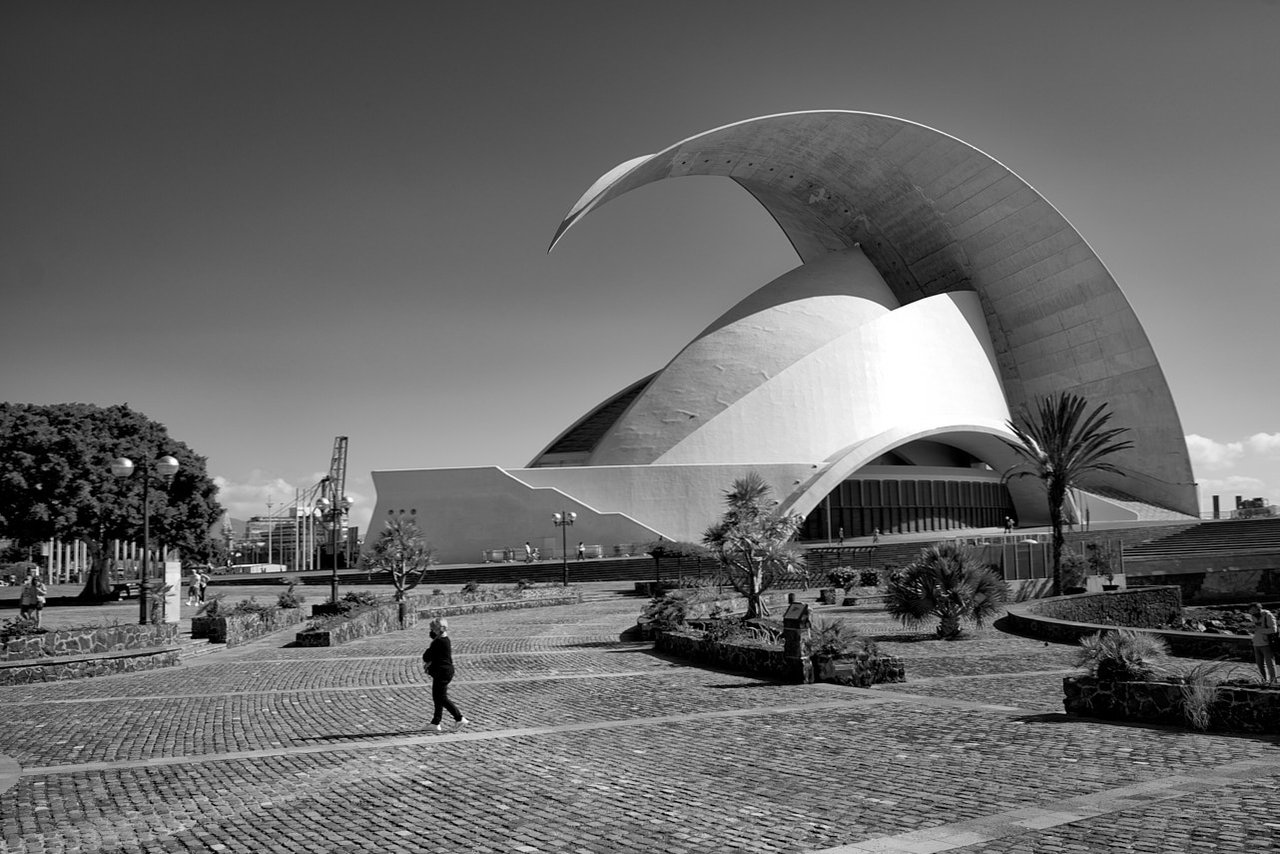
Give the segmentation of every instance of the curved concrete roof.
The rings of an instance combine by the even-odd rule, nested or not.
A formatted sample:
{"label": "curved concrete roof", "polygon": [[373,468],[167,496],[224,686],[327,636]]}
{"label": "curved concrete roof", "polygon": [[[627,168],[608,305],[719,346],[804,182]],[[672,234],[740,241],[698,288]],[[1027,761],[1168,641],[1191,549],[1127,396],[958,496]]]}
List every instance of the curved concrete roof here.
{"label": "curved concrete roof", "polygon": [[1047,395],[1066,390],[1111,405],[1117,424],[1132,428],[1136,448],[1116,460],[1136,477],[1104,475],[1091,482],[1187,513],[1199,511],[1182,429],[1168,387],[1145,332],[1109,272],[1081,236],[1047,200],[1000,162],[954,137],[915,123],[882,115],[842,111],[814,111],[760,117],[699,134],[658,153],[623,163],[598,180],[567,214],[551,245],[592,210],[632,189],[669,177],[712,174],[730,178],[752,194],[771,213],[805,263],[858,245],[902,304],[951,291],[972,290],[979,294],[1008,403],[1015,410]]}

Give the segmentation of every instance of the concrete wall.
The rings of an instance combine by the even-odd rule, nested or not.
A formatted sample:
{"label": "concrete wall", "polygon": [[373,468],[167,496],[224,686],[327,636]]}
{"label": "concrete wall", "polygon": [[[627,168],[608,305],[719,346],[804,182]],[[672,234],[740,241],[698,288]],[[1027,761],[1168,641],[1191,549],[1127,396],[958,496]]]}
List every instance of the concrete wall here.
{"label": "concrete wall", "polygon": [[1111,405],[1116,423],[1134,429],[1135,448],[1116,459],[1130,477],[1100,475],[1095,482],[1189,514],[1198,513],[1198,501],[1182,428],[1164,377],[1145,332],[1105,266],[1075,229],[1033,188],[995,159],[955,138],[923,126],[887,116],[843,111],[815,111],[759,117],[699,134],[658,153],[624,163],[599,179],[567,213],[555,241],[589,212],[631,190],[665,178],[692,175],[719,175],[735,181],[765,206],[807,264],[856,246],[866,256],[901,304],[963,289],[979,293],[1007,398],[1014,411],[1044,396],[1067,390]]}

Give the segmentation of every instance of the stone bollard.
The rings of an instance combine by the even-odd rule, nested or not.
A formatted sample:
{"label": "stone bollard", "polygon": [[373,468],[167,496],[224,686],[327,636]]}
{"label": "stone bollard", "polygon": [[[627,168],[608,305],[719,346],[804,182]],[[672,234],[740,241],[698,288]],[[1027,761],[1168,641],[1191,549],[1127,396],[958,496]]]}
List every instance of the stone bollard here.
{"label": "stone bollard", "polygon": [[805,651],[805,643],[809,635],[810,626],[809,607],[802,603],[791,603],[784,613],[783,624],[784,658],[792,681],[803,684],[813,683],[813,670],[811,661]]}

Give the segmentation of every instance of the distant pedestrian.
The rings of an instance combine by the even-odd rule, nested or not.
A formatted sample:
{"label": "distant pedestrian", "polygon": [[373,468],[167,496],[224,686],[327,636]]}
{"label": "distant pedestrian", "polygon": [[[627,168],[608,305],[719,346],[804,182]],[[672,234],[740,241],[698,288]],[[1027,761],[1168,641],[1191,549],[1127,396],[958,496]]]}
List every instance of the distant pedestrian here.
{"label": "distant pedestrian", "polygon": [[875,528],[873,532],[873,536],[872,540],[873,544],[878,543],[880,540],[881,532],[879,528]]}
{"label": "distant pedestrian", "polygon": [[1276,660],[1276,646],[1278,642],[1277,618],[1272,612],[1265,609],[1258,603],[1251,605],[1252,625],[1252,642],[1255,660],[1262,680],[1268,684],[1274,683],[1277,677]]}
{"label": "distant pedestrian", "polygon": [[1012,533],[1013,527],[1013,521],[1010,516],[1006,516],[1004,522],[1004,533],[1008,534]]}
{"label": "distant pedestrian", "polygon": [[22,590],[20,594],[20,619],[33,619],[37,627],[41,626],[42,612],[46,604],[47,592],[47,587],[34,570],[29,570],[23,584]]}
{"label": "distant pedestrian", "polygon": [[526,563],[532,563],[534,559],[534,551],[529,541],[526,541],[525,546],[524,544],[526,555]]}
{"label": "distant pedestrian", "polygon": [[200,574],[199,569],[193,569],[188,585],[188,593],[186,603],[188,607],[194,607],[199,601],[199,596]]}
{"label": "distant pedestrian", "polygon": [[585,559],[585,547],[584,543],[580,541],[577,547],[577,559],[580,561]]}
{"label": "distant pedestrian", "polygon": [[210,575],[203,569],[197,569],[197,576],[198,580],[197,591],[198,602],[202,604],[206,601],[206,592],[210,579]]}
{"label": "distant pedestrian", "polygon": [[845,537],[843,526],[838,529],[838,545],[843,546]]}
{"label": "distant pedestrian", "polygon": [[434,710],[430,728],[438,733],[442,731],[441,724],[443,711],[447,710],[453,717],[455,730],[469,723],[448,696],[448,686],[455,673],[451,649],[451,640],[448,636],[448,624],[446,618],[437,618],[431,621],[430,630],[431,644],[423,655],[424,671],[432,680],[432,695]]}

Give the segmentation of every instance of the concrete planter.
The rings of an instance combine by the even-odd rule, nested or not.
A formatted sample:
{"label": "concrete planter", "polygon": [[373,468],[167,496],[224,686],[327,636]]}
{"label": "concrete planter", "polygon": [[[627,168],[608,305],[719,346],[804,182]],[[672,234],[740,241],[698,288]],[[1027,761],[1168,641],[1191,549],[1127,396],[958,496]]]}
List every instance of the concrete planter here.
{"label": "concrete planter", "polygon": [[23,684],[48,681],[57,681],[172,666],[178,663],[177,642],[178,626],[174,624],[154,625],[120,625],[56,631],[13,639],[0,647],[0,685]]}

